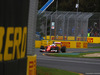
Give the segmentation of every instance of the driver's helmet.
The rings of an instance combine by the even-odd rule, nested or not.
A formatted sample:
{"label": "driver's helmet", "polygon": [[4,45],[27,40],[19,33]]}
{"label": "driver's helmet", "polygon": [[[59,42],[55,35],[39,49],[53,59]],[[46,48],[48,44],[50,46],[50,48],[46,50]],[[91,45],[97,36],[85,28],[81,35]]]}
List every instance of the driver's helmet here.
{"label": "driver's helmet", "polygon": [[53,46],[55,46],[55,44],[50,45]]}

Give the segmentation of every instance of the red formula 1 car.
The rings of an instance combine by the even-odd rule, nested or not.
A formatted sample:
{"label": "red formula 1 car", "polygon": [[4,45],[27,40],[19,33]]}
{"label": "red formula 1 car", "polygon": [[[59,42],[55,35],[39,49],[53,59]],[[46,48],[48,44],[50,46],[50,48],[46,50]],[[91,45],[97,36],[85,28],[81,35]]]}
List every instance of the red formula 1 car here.
{"label": "red formula 1 car", "polygon": [[[67,52],[66,51],[66,47],[65,46],[61,47],[63,46],[58,46],[58,45],[57,46],[58,42],[56,42],[53,44],[45,47],[43,46],[40,47],[40,52],[46,52],[55,53],[59,53],[61,51],[63,53]],[[60,44],[61,45],[61,43],[58,43]]]}

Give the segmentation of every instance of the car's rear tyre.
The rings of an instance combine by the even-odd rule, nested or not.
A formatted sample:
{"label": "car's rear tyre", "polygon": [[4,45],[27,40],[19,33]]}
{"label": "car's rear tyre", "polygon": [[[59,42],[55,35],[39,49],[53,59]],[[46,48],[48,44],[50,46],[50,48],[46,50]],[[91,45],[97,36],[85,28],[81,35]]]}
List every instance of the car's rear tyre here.
{"label": "car's rear tyre", "polygon": [[43,46],[41,46],[40,49],[45,49],[45,47]]}
{"label": "car's rear tyre", "polygon": [[61,49],[61,52],[64,53],[66,52],[66,47],[64,45]]}
{"label": "car's rear tyre", "polygon": [[59,52],[59,47],[55,47],[55,51],[56,49],[58,54]]}

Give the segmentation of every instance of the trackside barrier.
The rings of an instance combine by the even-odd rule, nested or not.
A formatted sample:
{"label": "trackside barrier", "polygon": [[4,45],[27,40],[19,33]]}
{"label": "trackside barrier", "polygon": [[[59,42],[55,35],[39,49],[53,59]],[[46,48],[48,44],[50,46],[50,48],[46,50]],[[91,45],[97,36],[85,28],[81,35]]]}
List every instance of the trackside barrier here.
{"label": "trackside barrier", "polygon": [[41,41],[36,40],[35,43],[35,48],[40,48],[41,44]]}
{"label": "trackside barrier", "polygon": [[87,38],[85,37],[77,37],[77,41],[86,41]]}
{"label": "trackside barrier", "polygon": [[[87,37],[87,41],[88,43],[100,43],[99,39],[100,40],[100,37]],[[65,35],[64,40],[66,40],[67,39],[68,41],[75,41],[75,37],[74,36],[68,36],[68,37],[66,37]],[[77,41],[86,40],[86,37],[77,37]],[[63,40],[63,36],[58,36],[56,37],[56,40]],[[47,40],[50,40],[50,36],[47,36]],[[54,36],[51,36],[51,40],[54,40]],[[45,36],[44,39],[45,39]],[[67,38],[68,38],[68,39]]]}
{"label": "trackside barrier", "polygon": [[36,75],[36,55],[32,56],[27,56],[27,75]]}
{"label": "trackside barrier", "polygon": [[[75,37],[71,36],[66,37],[65,35],[64,40],[68,40],[71,41],[69,40],[74,41],[75,39]],[[63,36],[58,36],[57,35],[56,40],[63,40]],[[55,37],[53,36],[51,36],[51,40],[54,40]],[[50,40],[50,36],[47,36],[47,40]],[[43,37],[44,39],[46,38],[44,37]],[[67,38],[68,38],[69,39],[67,39]]]}
{"label": "trackside barrier", "polygon": [[[36,26],[37,14],[38,4],[38,0],[25,0],[30,2],[29,5],[29,10],[28,23],[28,31],[27,44],[27,62],[26,75],[36,75],[36,61],[35,48],[35,32]],[[23,7],[24,7],[24,6],[23,5]],[[23,75],[23,74],[22,73],[22,75]]]}
{"label": "trackside barrier", "polygon": [[61,42],[62,43],[62,46],[66,46],[66,48],[87,48],[88,47],[88,43],[86,41],[58,41],[58,40],[52,40],[50,41],[50,40],[43,40],[41,41],[41,45],[39,44],[39,46],[36,45],[36,44],[38,44],[38,41],[35,42],[35,44],[36,46],[35,46],[36,48],[41,48],[39,47],[40,46],[42,45],[42,46],[48,46],[48,45],[51,45],[53,42]]}
{"label": "trackside barrier", "polygon": [[88,37],[87,40],[88,43],[100,43],[100,37]]}

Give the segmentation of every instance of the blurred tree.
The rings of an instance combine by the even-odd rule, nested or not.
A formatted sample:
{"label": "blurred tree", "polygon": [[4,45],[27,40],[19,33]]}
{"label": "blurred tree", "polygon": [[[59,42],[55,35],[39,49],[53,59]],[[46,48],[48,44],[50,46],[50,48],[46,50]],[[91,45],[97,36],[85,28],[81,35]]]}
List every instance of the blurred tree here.
{"label": "blurred tree", "polygon": [[40,27],[42,26],[43,22],[45,19],[44,15],[43,17],[44,12],[43,14],[39,14],[37,17],[37,23],[36,28],[36,32],[41,32],[42,30]]}
{"label": "blurred tree", "polygon": [[[100,3],[99,5],[100,1],[100,0],[79,0],[80,2],[80,4],[79,11],[84,12],[100,12]],[[58,5],[58,10],[61,11],[76,11],[75,4],[76,6],[77,0],[58,0],[59,4]],[[52,11],[56,11],[56,0],[50,5],[50,7],[46,10]],[[39,10],[45,3],[49,0],[39,0]]]}
{"label": "blurred tree", "polygon": [[80,0],[80,6],[79,10],[85,12],[94,12],[95,10],[95,4],[96,6],[95,1],[96,0]]}
{"label": "blurred tree", "polygon": [[96,8],[96,12],[100,12],[100,0],[95,0],[96,3],[95,4]]}

